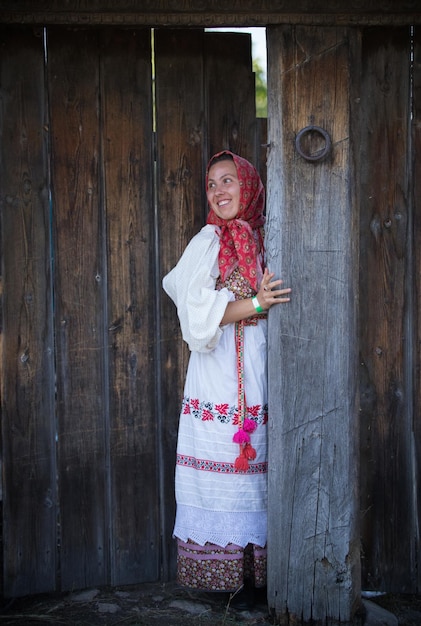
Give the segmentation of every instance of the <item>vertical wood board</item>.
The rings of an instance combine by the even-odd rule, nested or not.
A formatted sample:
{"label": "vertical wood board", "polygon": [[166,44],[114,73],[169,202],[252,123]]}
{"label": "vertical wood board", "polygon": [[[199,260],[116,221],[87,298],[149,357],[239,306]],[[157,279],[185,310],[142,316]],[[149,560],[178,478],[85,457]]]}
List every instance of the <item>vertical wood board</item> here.
{"label": "vertical wood board", "polygon": [[256,154],[256,158],[255,165],[261,177],[265,190],[267,189],[267,165],[268,143],[268,122],[267,118],[256,118],[256,132],[255,136]]}
{"label": "vertical wood board", "polygon": [[156,350],[155,331],[154,230],[152,129],[151,35],[149,30],[112,30],[101,33],[101,87],[104,182],[104,204],[106,211],[108,310],[110,416],[111,526],[112,531],[111,554],[111,581],[113,585],[129,584],[157,580],[160,572],[159,471],[156,394],[155,384],[155,364]]}
{"label": "vertical wood board", "polygon": [[408,28],[363,30],[361,102],[361,115],[365,128],[361,135],[361,196],[360,315],[361,445],[362,473],[361,490],[363,567],[364,585],[369,589],[408,592],[414,589],[415,562],[411,560],[412,524],[411,446],[409,437],[411,414],[411,392],[406,379],[406,368],[413,368],[407,359],[411,339],[407,332],[407,315],[414,315],[408,308],[407,292],[410,287],[408,247],[410,241],[409,226],[409,194],[408,177],[410,168],[409,137],[410,90],[409,73],[410,43]]}
{"label": "vertical wood board", "polygon": [[99,169],[100,148],[98,34],[87,30],[51,29],[48,33],[49,94],[50,98],[53,232],[55,241],[55,301],[57,384],[58,454],[60,483],[61,585],[63,590],[84,588],[109,582],[108,545],[109,510],[107,472],[108,409],[105,400],[104,376],[107,347],[104,343],[104,317],[106,280],[103,249],[104,235],[103,202]]}
{"label": "vertical wood board", "polygon": [[[411,546],[411,562],[419,563],[418,556],[421,532],[421,483],[419,471],[421,464],[421,339],[421,194],[421,28],[417,27],[414,29],[413,82],[412,150],[414,167],[412,171],[411,184],[412,223],[414,235],[413,239],[412,258],[414,270],[413,277],[413,298],[411,302],[414,318],[414,325],[412,334],[414,366],[412,370],[414,393],[413,418],[411,426],[411,441],[412,461],[410,481],[413,487],[413,534],[416,539]],[[421,569],[418,565],[413,573],[412,583],[417,591],[421,590]]]}
{"label": "vertical wood board", "polygon": [[[269,555],[268,582],[269,604],[278,612],[308,621],[351,620],[359,604],[358,467],[358,424],[356,418],[356,307],[358,223],[356,213],[356,187],[350,140],[350,100],[353,95],[350,72],[357,44],[351,32],[340,28],[284,27],[268,29],[269,93],[268,222],[266,238],[269,267],[293,289],[291,304],[271,310],[269,318]],[[332,138],[332,152],[321,162],[306,161],[295,151],[295,138],[300,130],[313,124],[325,129]]]}
{"label": "vertical wood board", "polygon": [[[159,253],[161,278],[175,265],[191,237],[204,225],[205,207],[203,194],[204,184],[203,158],[204,150],[203,30],[156,30],[155,35],[157,200],[157,212],[159,227]],[[170,568],[174,573],[174,543],[171,538],[175,510],[173,477],[174,473],[176,441],[185,375],[189,355],[187,346],[182,341],[176,310],[171,300],[163,292],[161,303],[160,331],[162,376],[161,392],[162,412],[162,462],[166,467],[163,505],[167,513],[164,539],[168,545],[168,553],[172,554]]]}
{"label": "vertical wood board", "polygon": [[56,532],[57,497],[56,488],[54,390],[50,235],[45,136],[48,131],[44,92],[44,68],[42,31],[25,28],[11,30],[2,28],[0,32],[1,134],[1,159],[0,200],[2,235],[1,247],[4,288],[2,314],[3,321],[2,388],[3,508],[4,596],[9,597],[40,593],[51,590],[55,586],[57,537]]}
{"label": "vertical wood board", "polygon": [[206,32],[204,39],[205,65],[205,87],[207,95],[207,112],[206,116],[207,124],[208,153],[209,157],[223,149],[227,149],[242,156],[255,164],[257,159],[255,144],[256,110],[255,99],[255,78],[252,70],[251,35],[244,33],[219,33]]}

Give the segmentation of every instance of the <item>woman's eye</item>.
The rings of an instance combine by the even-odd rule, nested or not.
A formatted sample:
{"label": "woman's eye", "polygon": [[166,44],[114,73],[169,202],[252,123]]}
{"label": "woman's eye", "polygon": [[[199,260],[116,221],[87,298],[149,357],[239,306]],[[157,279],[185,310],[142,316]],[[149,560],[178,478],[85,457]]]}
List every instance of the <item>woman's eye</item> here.
{"label": "woman's eye", "polygon": [[224,181],[225,184],[228,184],[232,182],[232,179],[230,178],[225,178]]}

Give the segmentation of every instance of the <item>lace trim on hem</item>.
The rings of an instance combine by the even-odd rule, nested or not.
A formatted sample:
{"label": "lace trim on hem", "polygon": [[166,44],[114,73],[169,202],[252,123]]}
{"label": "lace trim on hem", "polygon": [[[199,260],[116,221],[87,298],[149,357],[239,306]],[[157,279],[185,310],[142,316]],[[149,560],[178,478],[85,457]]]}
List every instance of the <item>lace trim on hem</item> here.
{"label": "lace trim on hem", "polygon": [[184,532],[180,529],[174,529],[173,538],[177,538],[186,543],[189,539],[194,542],[203,547],[207,543],[211,543],[225,549],[230,544],[234,544],[244,549],[250,543],[255,544],[262,548],[264,548],[266,544],[266,539],[261,536],[255,535],[250,535],[246,538],[230,534],[229,536],[223,537],[215,535],[201,535],[200,533],[190,532],[186,530]]}
{"label": "lace trim on hem", "polygon": [[202,546],[209,542],[225,548],[228,544],[235,544],[244,548],[247,544],[252,543],[264,548],[267,541],[267,511],[252,512],[248,511],[228,512],[205,510],[195,507],[178,504],[173,536],[186,542],[190,539]]}

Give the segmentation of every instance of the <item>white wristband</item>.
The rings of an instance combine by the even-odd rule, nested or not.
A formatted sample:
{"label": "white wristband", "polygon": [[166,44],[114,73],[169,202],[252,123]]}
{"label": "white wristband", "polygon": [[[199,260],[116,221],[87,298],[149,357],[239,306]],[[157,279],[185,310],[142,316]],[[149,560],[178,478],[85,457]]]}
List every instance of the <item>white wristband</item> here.
{"label": "white wristband", "polygon": [[255,308],[257,313],[263,313],[264,311],[264,310],[260,305],[258,300],[256,296],[252,298],[252,302]]}

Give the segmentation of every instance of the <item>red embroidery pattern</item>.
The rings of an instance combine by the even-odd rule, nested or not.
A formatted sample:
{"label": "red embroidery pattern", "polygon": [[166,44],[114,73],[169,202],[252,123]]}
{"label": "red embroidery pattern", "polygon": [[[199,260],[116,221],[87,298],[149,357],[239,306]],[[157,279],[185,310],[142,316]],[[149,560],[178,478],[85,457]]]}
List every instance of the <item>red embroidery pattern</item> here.
{"label": "red embroidery pattern", "polygon": [[[221,462],[204,459],[198,459],[192,456],[177,454],[176,464],[181,466],[188,467],[201,471],[205,471],[214,472],[222,474],[236,474],[240,471],[236,469],[234,463]],[[243,474],[263,474],[267,473],[268,462],[261,462],[259,463],[250,463],[248,469],[240,472]]]}
{"label": "red embroidery pattern", "polygon": [[[240,423],[239,416],[239,410],[238,406],[231,406],[228,404],[221,404],[204,401],[200,401],[196,398],[191,398],[184,396],[182,404],[182,415],[191,415],[196,419],[203,421],[211,421],[216,420],[223,424],[237,425]],[[258,404],[250,407],[246,406],[246,414],[247,418],[253,420],[258,425],[265,425],[268,420],[268,407],[266,403],[264,406]]]}

